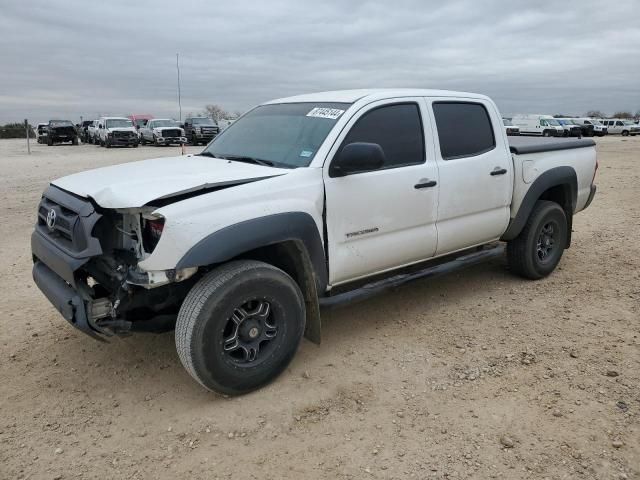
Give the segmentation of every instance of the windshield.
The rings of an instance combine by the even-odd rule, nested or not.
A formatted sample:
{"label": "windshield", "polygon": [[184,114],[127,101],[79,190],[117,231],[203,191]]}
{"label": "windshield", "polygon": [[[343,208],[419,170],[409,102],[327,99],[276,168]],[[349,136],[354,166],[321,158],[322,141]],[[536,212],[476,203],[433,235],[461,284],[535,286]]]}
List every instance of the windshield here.
{"label": "windshield", "polygon": [[560,126],[559,122],[555,119],[551,118],[546,118],[548,119],[544,119],[548,122],[549,125],[554,126]]}
{"label": "windshield", "polygon": [[106,122],[106,128],[123,128],[132,127],[132,123],[130,120],[126,119],[107,119]]}
{"label": "windshield", "polygon": [[148,120],[149,119],[137,118],[134,122],[135,126],[140,127],[142,127],[147,124]]}
{"label": "windshield", "polygon": [[168,119],[166,120],[153,120],[152,124],[152,128],[165,127],[178,127],[178,126],[177,122],[173,120]]}
{"label": "windshield", "polygon": [[224,130],[204,151],[214,156],[226,158],[239,157],[248,157],[270,161],[276,166],[291,168],[304,167],[310,164],[319,148],[339,118],[350,105],[345,103],[287,103],[259,106],[236,121]]}
{"label": "windshield", "polygon": [[636,124],[632,121],[628,120],[623,120],[623,124],[626,125],[634,125]]}
{"label": "windshield", "polygon": [[54,127],[63,126],[73,126],[73,124],[71,121],[65,120],[51,120],[50,123],[51,126],[56,126]]}
{"label": "windshield", "polygon": [[191,122],[195,125],[215,125],[215,124],[211,118],[193,118]]}

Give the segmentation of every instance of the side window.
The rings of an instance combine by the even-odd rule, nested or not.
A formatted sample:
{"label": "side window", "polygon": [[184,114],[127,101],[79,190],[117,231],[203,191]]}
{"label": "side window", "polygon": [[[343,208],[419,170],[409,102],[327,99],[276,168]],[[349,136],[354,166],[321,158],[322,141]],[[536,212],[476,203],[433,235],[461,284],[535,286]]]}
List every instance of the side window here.
{"label": "side window", "polygon": [[542,119],[540,121],[540,125],[543,126],[548,126],[548,124],[546,120]]}
{"label": "side window", "polygon": [[496,144],[490,117],[484,105],[478,103],[456,102],[435,102],[433,108],[439,139],[442,158],[447,160],[478,155],[494,149]]}
{"label": "side window", "polygon": [[618,126],[623,126],[623,123],[620,121],[616,121],[615,125]]}
{"label": "side window", "polygon": [[408,103],[378,107],[366,113],[358,119],[345,138],[341,146],[340,150],[350,143],[359,142],[376,143],[380,145],[385,154],[385,164],[383,168],[389,168],[425,163],[425,152],[423,130],[418,104]]}

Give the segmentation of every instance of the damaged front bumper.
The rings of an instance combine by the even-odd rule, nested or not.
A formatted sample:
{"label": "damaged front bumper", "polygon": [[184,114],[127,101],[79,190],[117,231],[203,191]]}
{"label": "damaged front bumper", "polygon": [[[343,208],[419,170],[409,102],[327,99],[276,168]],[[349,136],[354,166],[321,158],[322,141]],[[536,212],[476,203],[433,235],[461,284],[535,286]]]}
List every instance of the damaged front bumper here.
{"label": "damaged front bumper", "polygon": [[[157,271],[144,271],[138,268],[133,253],[129,253],[129,261],[113,251],[128,252],[122,245],[114,245],[114,239],[104,239],[105,230],[117,234],[125,224],[112,225],[114,213],[103,211],[98,212],[88,200],[76,196],[55,187],[49,187],[45,192],[38,208],[38,220],[31,237],[31,245],[34,264],[32,272],[34,281],[46,297],[70,324],[94,338],[101,340],[105,337],[135,331],[166,331],[172,328],[180,301],[184,296],[188,287],[186,280],[195,274],[197,269]],[[138,216],[130,214],[127,226],[133,228],[134,221]],[[138,226],[138,233],[121,234],[128,238],[135,234],[141,237]]]}

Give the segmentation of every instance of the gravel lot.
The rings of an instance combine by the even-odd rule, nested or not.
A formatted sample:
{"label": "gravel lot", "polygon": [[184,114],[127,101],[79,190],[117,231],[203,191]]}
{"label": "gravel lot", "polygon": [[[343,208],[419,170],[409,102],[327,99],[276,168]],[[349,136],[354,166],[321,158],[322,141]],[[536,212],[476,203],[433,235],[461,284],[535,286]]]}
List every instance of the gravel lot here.
{"label": "gravel lot", "polygon": [[103,345],[69,327],[32,283],[29,239],[39,196],[50,179],[89,168],[177,153],[177,148],[106,149],[93,146],[33,146],[33,154],[27,157],[23,141],[0,140],[0,238],[0,478],[66,479],[365,478],[640,479],[640,138],[605,137],[597,140],[600,166],[597,179],[599,190],[591,207],[575,218],[573,247],[566,251],[559,269],[548,279],[532,283],[510,275],[502,260],[477,266],[463,272],[415,283],[360,304],[324,312],[324,343],[319,347],[305,341],[289,369],[271,386],[239,398],[225,398],[206,392],[185,373],[175,351],[173,334],[130,336]]}

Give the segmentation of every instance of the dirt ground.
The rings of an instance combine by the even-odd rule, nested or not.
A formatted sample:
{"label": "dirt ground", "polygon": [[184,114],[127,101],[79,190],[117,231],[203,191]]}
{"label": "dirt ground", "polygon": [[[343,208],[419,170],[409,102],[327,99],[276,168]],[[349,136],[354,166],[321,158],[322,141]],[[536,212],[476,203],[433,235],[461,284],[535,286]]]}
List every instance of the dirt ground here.
{"label": "dirt ground", "polygon": [[33,146],[33,154],[27,157],[23,141],[0,140],[0,414],[0,478],[75,479],[251,479],[339,478],[344,479],[488,479],[640,479],[640,138],[609,137],[597,140],[599,156],[598,193],[591,207],[575,218],[573,247],[566,251],[558,270],[547,279],[533,283],[511,275],[500,260],[444,277],[420,281],[362,303],[325,312],[321,347],[305,341],[288,370],[268,387],[240,398],[225,398],[205,391],[184,372],[175,351],[173,334],[141,334],[100,344],[69,326],[32,283],[29,239],[40,194],[52,178],[94,167],[177,153],[176,147],[109,150],[93,146]]}

